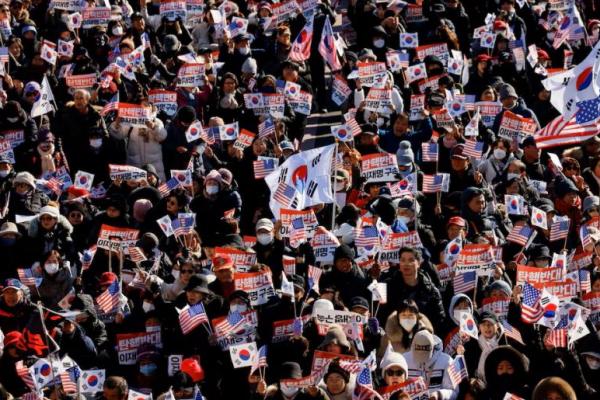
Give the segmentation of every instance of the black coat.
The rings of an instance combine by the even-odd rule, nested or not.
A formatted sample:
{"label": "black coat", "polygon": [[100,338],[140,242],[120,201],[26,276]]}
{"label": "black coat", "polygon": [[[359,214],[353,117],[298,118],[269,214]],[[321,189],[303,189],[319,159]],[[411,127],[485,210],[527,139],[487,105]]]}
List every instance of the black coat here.
{"label": "black coat", "polygon": [[325,287],[333,285],[340,292],[340,296],[346,306],[349,306],[352,298],[356,296],[361,296],[369,300],[371,299],[371,293],[366,287],[372,282],[358,266],[354,262],[351,271],[346,273],[338,271],[335,267],[330,271],[324,274],[323,275],[320,280],[320,286]]}

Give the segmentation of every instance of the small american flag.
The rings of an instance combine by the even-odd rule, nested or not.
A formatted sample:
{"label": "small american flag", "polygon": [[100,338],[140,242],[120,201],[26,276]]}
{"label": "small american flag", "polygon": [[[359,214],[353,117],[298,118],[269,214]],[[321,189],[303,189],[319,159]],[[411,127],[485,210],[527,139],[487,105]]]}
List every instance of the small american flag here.
{"label": "small american flag", "polygon": [[98,306],[104,313],[108,313],[118,307],[120,303],[120,291],[121,293],[119,282],[118,280],[115,280],[106,290],[99,295],[96,299]]}
{"label": "small american flag", "polygon": [[357,247],[368,247],[377,246],[379,243],[379,237],[378,232],[376,227],[372,225],[366,225],[356,228],[356,234],[355,243]]}
{"label": "small american flag", "polygon": [[424,175],[423,180],[422,191],[425,193],[436,193],[441,191],[446,192],[449,190],[449,182],[450,178],[449,174],[443,173],[432,175]]}
{"label": "small american flag", "polygon": [[103,108],[100,115],[104,116],[110,112],[111,111],[117,111],[119,108],[119,92],[117,91],[115,95],[112,98]]}
{"label": "small american flag", "polygon": [[86,270],[90,267],[95,255],[97,249],[96,245],[94,245],[88,249],[84,250],[80,257],[80,259],[82,266],[82,270]]}
{"label": "small american flag", "polygon": [[138,289],[141,290],[146,290],[145,282],[144,281],[141,276],[139,272],[136,272],[134,277],[128,286],[132,288]]}
{"label": "small american flag", "polygon": [[583,225],[580,229],[579,233],[582,247],[587,247],[592,245],[593,241],[590,234],[588,229],[587,226]]}
{"label": "small american flag", "polygon": [[481,142],[470,140],[466,140],[463,151],[463,154],[468,157],[479,158],[482,156],[482,155],[484,144],[485,143]]}
{"label": "small american flag", "polygon": [[355,136],[361,133],[362,131],[359,124],[358,123],[354,117],[353,117],[346,120],[346,124],[350,129],[353,136]]}
{"label": "small american flag", "polygon": [[36,277],[32,269],[30,268],[23,268],[21,269],[17,269],[17,274],[18,272],[19,279],[24,285],[29,286],[33,286],[37,287],[41,284],[42,278],[40,277]]}
{"label": "small american flag", "polygon": [[427,143],[422,143],[422,161],[427,162],[437,162],[438,160],[438,151],[439,153],[438,145],[437,143],[425,142]]}
{"label": "small american flag", "polygon": [[268,366],[267,361],[267,349],[266,345],[262,345],[259,349],[255,359],[251,368],[250,375],[251,375],[257,370],[262,367],[264,367]]}
{"label": "small american flag", "polygon": [[130,258],[134,263],[138,263],[146,260],[147,259],[145,255],[142,250],[138,247],[130,247],[128,250]]}
{"label": "small american flag", "polygon": [[373,383],[370,369],[368,367],[364,367],[361,372],[357,375],[356,380],[356,384],[355,389],[353,395],[353,400],[371,400],[373,396],[379,399],[382,397],[373,389]]}
{"label": "small american flag", "polygon": [[540,291],[533,287],[529,283],[525,282],[523,285],[523,298],[521,304],[521,318],[524,322],[529,323],[534,323],[538,321],[543,314],[543,310],[540,305],[540,301],[541,295]]}
{"label": "small american flag", "polygon": [[164,197],[168,195],[171,191],[179,186],[179,182],[176,178],[172,177],[172,178],[165,182],[161,184],[158,188],[159,191],[161,195],[161,197]]}
{"label": "small american flag", "polygon": [[61,193],[62,183],[58,178],[52,177],[45,182],[45,186],[46,188],[54,193],[59,194]]}
{"label": "small american flag", "polygon": [[32,390],[35,390],[35,383],[32,375],[30,371],[24,364],[23,360],[19,360],[19,361],[15,363],[16,372],[17,374],[27,386],[29,388]]}
{"label": "small american flag", "polygon": [[510,338],[522,344],[524,344],[521,333],[519,331],[506,321],[506,319],[502,318],[501,321],[502,327],[503,325],[505,335]]}
{"label": "small american flag", "polygon": [[508,241],[519,244],[519,245],[524,246],[526,245],[533,231],[533,229],[527,225],[520,226],[514,226],[509,234],[506,238]]}
{"label": "small american flag", "polygon": [[309,265],[308,270],[308,289],[312,288],[314,290],[318,292],[318,286],[319,280],[323,272],[324,271],[320,268]]}
{"label": "small american flag", "polygon": [[43,393],[38,392],[34,390],[35,391],[28,392],[22,395],[22,400],[43,400],[44,398]]}
{"label": "small american flag", "polygon": [[180,236],[192,233],[195,223],[195,214],[191,213],[180,213],[176,219],[172,221],[173,230],[176,236]]}
{"label": "small american flag", "polygon": [[275,170],[277,166],[276,159],[272,158],[263,159],[254,161],[253,160],[254,174],[255,179],[262,179],[268,175]]}
{"label": "small american flag", "polygon": [[190,332],[200,324],[203,323],[208,323],[208,317],[205,311],[204,307],[202,303],[199,303],[192,306],[186,305],[186,307],[180,311],[179,316],[179,321],[183,334],[187,334]]}
{"label": "small american flag", "polygon": [[60,378],[63,389],[65,393],[73,393],[77,392],[77,385],[76,383],[79,378],[80,373],[78,367],[74,367],[60,373]]}
{"label": "small american flag", "polygon": [[263,122],[259,124],[258,129],[259,138],[267,137],[275,134],[275,126],[271,118],[267,119]]}
{"label": "small american flag", "polygon": [[226,337],[234,334],[242,328],[246,322],[245,317],[236,311],[231,313],[222,321],[215,325],[215,329],[221,336]]}
{"label": "small american flag", "polygon": [[570,219],[567,217],[563,217],[565,218],[555,216],[552,222],[550,229],[550,234],[549,241],[555,241],[567,238],[569,232],[570,224]]}
{"label": "small american flag", "polygon": [[568,344],[568,329],[564,328],[557,329],[551,329],[547,331],[544,337],[544,344],[558,348],[566,348]]}
{"label": "small american flag", "polygon": [[307,234],[305,225],[302,217],[297,217],[292,220],[290,229],[289,238],[290,244],[293,248],[297,248],[299,245],[307,240]]}
{"label": "small american flag", "polygon": [[463,355],[459,355],[453,361],[448,368],[448,373],[454,387],[458,386],[463,379],[468,379],[468,373]]}
{"label": "small american flag", "polygon": [[4,63],[8,63],[9,61],[9,55],[8,48],[6,47],[0,47],[0,62]]}
{"label": "small american flag", "polygon": [[582,269],[580,270],[579,271],[579,280],[581,292],[584,293],[591,292],[592,289],[591,284],[590,271]]}
{"label": "small american flag", "polygon": [[474,289],[477,283],[477,276],[476,271],[472,271],[464,273],[455,275],[453,280],[454,292],[457,293],[464,293]]}
{"label": "small american flag", "polygon": [[273,196],[273,199],[282,205],[286,207],[290,205],[294,199],[296,191],[293,187],[287,184],[282,182],[280,183]]}

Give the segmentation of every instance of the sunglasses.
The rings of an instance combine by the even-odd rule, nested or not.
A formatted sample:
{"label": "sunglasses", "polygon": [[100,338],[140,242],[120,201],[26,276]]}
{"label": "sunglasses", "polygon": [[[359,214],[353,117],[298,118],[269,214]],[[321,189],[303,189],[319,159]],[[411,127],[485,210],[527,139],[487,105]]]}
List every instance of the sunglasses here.
{"label": "sunglasses", "polygon": [[389,369],[384,373],[388,376],[402,376],[404,375],[404,371],[400,370],[393,370]]}

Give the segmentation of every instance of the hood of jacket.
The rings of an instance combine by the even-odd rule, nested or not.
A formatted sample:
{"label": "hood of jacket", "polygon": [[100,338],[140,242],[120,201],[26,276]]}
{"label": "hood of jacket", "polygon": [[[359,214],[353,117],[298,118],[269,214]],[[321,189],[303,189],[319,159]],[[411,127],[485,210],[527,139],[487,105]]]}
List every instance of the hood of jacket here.
{"label": "hood of jacket", "polygon": [[460,300],[464,299],[468,302],[471,314],[473,314],[473,304],[471,299],[466,295],[462,293],[459,293],[454,295],[451,300],[450,303],[448,311],[449,311],[449,315],[453,322],[457,325],[459,325],[459,321],[457,321],[454,317],[454,309],[456,305]]}
{"label": "hood of jacket", "polygon": [[[73,232],[73,227],[65,216],[59,215],[58,219],[57,224],[54,229],[56,230],[58,229],[66,231],[70,234]],[[31,237],[36,237],[40,230],[40,226],[38,218],[33,218],[30,222],[28,229],[28,235]]]}

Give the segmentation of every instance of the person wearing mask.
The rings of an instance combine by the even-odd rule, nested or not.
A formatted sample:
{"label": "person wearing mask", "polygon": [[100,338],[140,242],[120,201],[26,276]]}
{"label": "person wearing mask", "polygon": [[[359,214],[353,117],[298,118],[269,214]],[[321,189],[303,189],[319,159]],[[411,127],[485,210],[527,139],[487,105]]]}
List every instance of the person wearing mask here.
{"label": "person wearing mask", "polygon": [[510,162],[516,159],[512,153],[510,142],[504,138],[497,138],[492,144],[490,153],[487,159],[478,165],[477,170],[482,173],[486,182],[491,183],[495,183],[498,179],[504,175],[504,172]]}
{"label": "person wearing mask", "polygon": [[234,263],[231,257],[227,255],[214,257],[212,260],[212,268],[215,275],[216,279],[209,284],[209,289],[213,292],[227,299],[235,291],[235,286],[233,278],[235,269]]}
{"label": "person wearing mask", "polygon": [[492,130],[498,134],[503,115],[507,110],[522,117],[532,119],[538,130],[540,127],[537,117],[532,110],[528,108],[524,101],[517,93],[513,86],[509,84],[506,84],[500,88],[499,97],[500,101],[502,104],[502,110],[495,118]]}
{"label": "person wearing mask", "polygon": [[[64,259],[60,252],[56,250],[51,250],[40,259],[39,264],[42,270],[42,279],[41,284],[37,287],[34,298],[40,299],[48,307],[57,307],[59,302],[69,293],[73,286],[74,281],[76,277],[73,273],[70,267],[70,263]],[[74,331],[69,330],[70,334]]]}
{"label": "person wearing mask", "polygon": [[10,192],[8,206],[8,218],[14,221],[15,215],[36,215],[49,201],[48,197],[42,192],[36,188],[35,179],[29,172],[18,172],[14,178],[13,183],[13,188]]}
{"label": "person wearing mask", "polygon": [[185,133],[193,122],[196,120],[196,113],[193,107],[185,106],[178,110],[176,117],[167,128],[167,136],[164,142],[162,143],[164,170],[179,169],[177,170],[187,169],[190,159],[196,150],[196,148],[200,143],[199,139],[188,144]]}
{"label": "person wearing mask", "polygon": [[510,346],[500,346],[490,352],[484,364],[485,378],[487,383],[485,397],[494,400],[502,400],[507,392],[525,398],[529,398],[531,391],[527,380],[529,364],[528,359],[520,352]]}
{"label": "person wearing mask", "polygon": [[324,391],[316,386],[310,386],[304,389],[286,385],[285,381],[288,379],[298,379],[302,378],[302,370],[299,364],[295,362],[284,362],[279,368],[278,374],[279,379],[277,383],[273,385],[267,386],[264,380],[260,381],[257,386],[256,392],[251,400],[265,399],[276,400],[326,400],[329,398]]}
{"label": "person wearing mask", "polygon": [[268,265],[271,269],[274,285],[278,287],[281,277],[281,273],[283,269],[282,259],[284,254],[284,243],[280,235],[280,223],[278,220],[275,225],[270,219],[262,218],[257,221],[255,229],[257,240],[253,248],[257,256],[257,262]]}
{"label": "person wearing mask", "polygon": [[188,258],[180,257],[171,270],[171,274],[174,279],[170,284],[156,275],[151,275],[144,271],[140,271],[142,279],[148,289],[154,291],[155,288],[158,288],[164,301],[174,301],[183,292],[185,287],[189,284],[191,278],[196,272],[192,260]]}
{"label": "person wearing mask", "polygon": [[379,354],[382,356],[390,344],[395,353],[405,353],[409,351],[412,340],[415,334],[421,330],[425,329],[433,333],[433,327],[430,321],[424,314],[420,313],[418,308],[415,302],[411,300],[404,300],[398,309],[390,314],[385,324],[385,335],[382,340],[379,349]]}
{"label": "person wearing mask", "polygon": [[52,250],[60,250],[68,260],[73,260],[75,255],[75,250],[73,240],[71,236],[73,229],[67,218],[60,214],[59,209],[53,205],[47,205],[41,209],[37,218],[32,220],[29,226],[28,233],[28,247],[32,250],[31,254],[35,255],[44,254]]}

